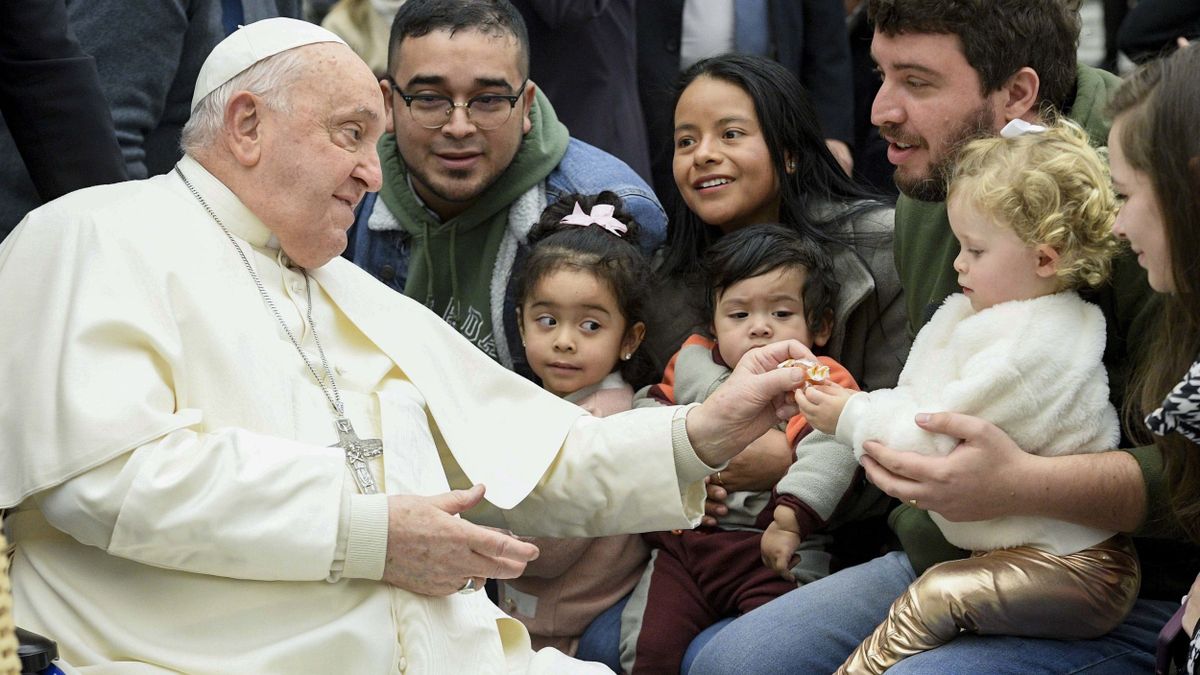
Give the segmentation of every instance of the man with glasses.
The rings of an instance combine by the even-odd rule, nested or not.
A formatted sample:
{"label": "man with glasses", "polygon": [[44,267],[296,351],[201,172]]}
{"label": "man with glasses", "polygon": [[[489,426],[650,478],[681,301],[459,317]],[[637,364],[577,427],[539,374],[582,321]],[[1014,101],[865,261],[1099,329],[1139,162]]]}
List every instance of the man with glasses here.
{"label": "man with glasses", "polygon": [[618,158],[570,137],[548,100],[528,78],[528,39],[522,17],[507,0],[410,0],[401,7],[392,29],[388,76],[381,83],[387,109],[387,132],[379,142],[384,185],[377,195],[369,195],[359,212],[346,256],[388,285],[424,303],[491,357],[519,373],[530,375],[520,344],[510,283],[523,258],[525,237],[545,206],[566,193],[616,192],[643,229],[642,244],[648,252],[659,246],[665,234],[666,215],[648,185]]}

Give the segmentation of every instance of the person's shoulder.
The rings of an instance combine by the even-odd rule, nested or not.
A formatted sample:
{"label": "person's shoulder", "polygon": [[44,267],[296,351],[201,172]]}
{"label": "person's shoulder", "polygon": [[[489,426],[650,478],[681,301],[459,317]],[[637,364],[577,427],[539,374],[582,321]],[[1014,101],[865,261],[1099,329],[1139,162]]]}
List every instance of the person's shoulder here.
{"label": "person's shoulder", "polygon": [[151,179],[125,181],[120,183],[94,186],[75,191],[48,203],[31,212],[28,218],[66,232],[102,226],[114,237],[135,232],[150,226],[156,220],[160,222],[166,214],[154,207],[154,202],[163,198],[166,194],[159,176]]}
{"label": "person's shoulder", "polygon": [[1105,319],[1099,308],[1084,301],[1075,291],[1066,291],[1034,298],[1003,302],[976,313],[967,313],[958,323],[954,332],[953,342],[972,344],[981,349],[985,346],[992,346],[991,352],[1003,350],[1011,354],[1014,362],[1038,361],[1053,353],[1058,360],[1098,362],[1105,345]]}
{"label": "person's shoulder", "polygon": [[[24,256],[53,256],[57,273],[72,275],[136,274],[148,279],[195,264],[204,245],[195,238],[196,228],[180,227],[181,213],[189,205],[180,198],[190,196],[171,193],[159,177],[87,188],[73,192],[34,210],[10,235],[6,243],[13,253]],[[182,250],[187,255],[171,255]]]}
{"label": "person's shoulder", "polygon": [[156,178],[140,180],[129,180],[110,184],[89,186],[69,193],[42,206],[37,210],[42,211],[62,213],[91,211],[92,210],[119,207],[128,200],[158,189]]}
{"label": "person's shoulder", "polygon": [[[836,218],[833,234],[846,244],[846,248],[833,251],[835,266],[845,292],[855,295],[853,289],[865,290],[871,287],[898,287],[894,265],[893,247],[895,223],[895,208],[889,204],[873,201],[861,201],[848,204],[841,204],[836,207],[843,214],[849,212],[849,217]],[[829,214],[839,213],[831,205]]]}
{"label": "person's shoulder", "polygon": [[896,211],[894,206],[883,202],[875,201],[862,201],[846,205],[846,209],[854,209],[853,217],[846,219],[845,227],[850,230],[850,234],[875,235],[891,235],[895,227]]}
{"label": "person's shoulder", "polygon": [[645,196],[657,203],[657,199],[648,184],[625,162],[605,151],[573,137],[569,139],[566,153],[548,179],[549,188],[582,193],[594,193],[605,190],[612,191],[622,197],[629,195]]}
{"label": "person's shoulder", "polygon": [[620,198],[625,208],[642,228],[642,250],[647,253],[655,251],[665,240],[667,220],[666,213],[653,190],[632,168],[615,156],[575,138],[570,138],[566,152],[556,168],[548,177],[546,183],[548,201],[553,201],[567,194],[595,194],[605,191],[613,192]]}
{"label": "person's shoulder", "polygon": [[1123,82],[1119,77],[1107,71],[1082,64],[1077,64],[1076,90],[1068,116],[1087,132],[1093,145],[1101,148],[1107,146],[1107,136],[1112,122],[1107,113],[1108,103]]}
{"label": "person's shoulder", "polygon": [[1120,87],[1123,81],[1120,76],[1101,68],[1090,66],[1083,63],[1077,63],[1076,87],[1078,96],[1080,89],[1099,88],[1110,94]]}

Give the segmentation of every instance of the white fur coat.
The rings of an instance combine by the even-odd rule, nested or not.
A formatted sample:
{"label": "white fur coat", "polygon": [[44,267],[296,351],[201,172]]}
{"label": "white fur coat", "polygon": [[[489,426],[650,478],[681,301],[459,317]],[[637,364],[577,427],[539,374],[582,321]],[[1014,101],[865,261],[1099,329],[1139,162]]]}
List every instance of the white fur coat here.
{"label": "white fur coat", "polygon": [[[1044,456],[1097,452],[1115,448],[1119,440],[1118,415],[1111,404],[1102,357],[1107,339],[1103,312],[1070,291],[1028,300],[1005,302],[976,314],[965,294],[952,295],[918,334],[896,388],[855,395],[847,405],[838,424],[837,436],[861,457],[863,441],[878,440],[896,449],[945,456],[957,445],[957,439],[926,432],[915,425],[914,416],[919,412],[955,411],[979,417],[998,425],[1025,451]],[[1029,544],[1060,554],[1072,553],[1107,539],[1112,533],[1043,518],[1012,517],[969,523],[952,523],[933,513],[934,519],[952,544],[974,551]]]}

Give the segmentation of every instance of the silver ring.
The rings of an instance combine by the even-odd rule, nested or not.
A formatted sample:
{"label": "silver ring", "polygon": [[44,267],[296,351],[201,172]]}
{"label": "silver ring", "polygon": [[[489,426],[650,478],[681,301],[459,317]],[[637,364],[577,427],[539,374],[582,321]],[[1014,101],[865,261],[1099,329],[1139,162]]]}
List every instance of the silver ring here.
{"label": "silver ring", "polygon": [[460,594],[469,594],[473,593],[477,591],[479,587],[476,585],[475,578],[471,577],[466,582],[457,592]]}
{"label": "silver ring", "polygon": [[910,499],[908,501],[911,506],[915,508],[919,508],[917,499]]}

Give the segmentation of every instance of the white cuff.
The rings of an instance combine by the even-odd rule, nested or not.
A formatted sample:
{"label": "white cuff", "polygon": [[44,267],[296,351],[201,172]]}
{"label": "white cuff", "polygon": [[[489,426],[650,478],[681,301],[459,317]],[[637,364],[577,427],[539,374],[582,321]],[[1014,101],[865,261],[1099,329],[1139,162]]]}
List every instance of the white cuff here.
{"label": "white cuff", "polygon": [[839,418],[835,431],[835,437],[838,442],[853,449],[858,457],[863,448],[855,446],[854,439],[858,423],[866,413],[870,400],[869,394],[865,392],[859,392],[852,395],[847,401]]}
{"label": "white cuff", "polygon": [[681,491],[685,490],[690,485],[727,466],[728,462],[723,463],[719,466],[711,467],[701,460],[696,453],[688,438],[686,426],[686,419],[688,412],[700,403],[694,403],[689,405],[678,407],[672,419],[671,427],[672,445],[677,476]]}
{"label": "white cuff", "polygon": [[373,494],[369,495],[353,494],[350,498],[350,522],[342,577],[378,580],[382,578],[385,563],[388,532],[388,496],[384,494]]}

